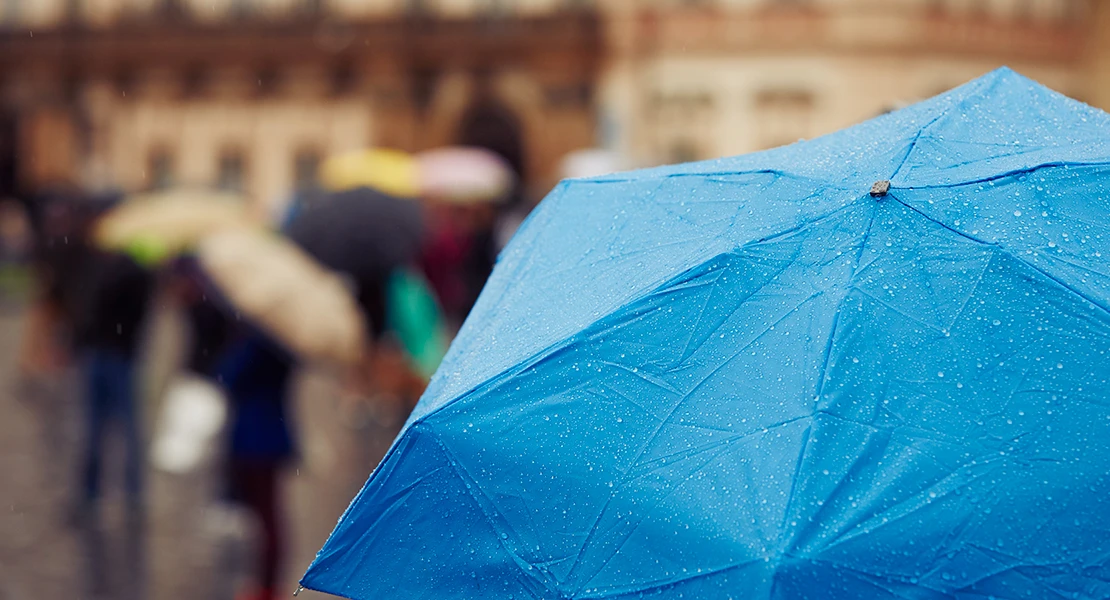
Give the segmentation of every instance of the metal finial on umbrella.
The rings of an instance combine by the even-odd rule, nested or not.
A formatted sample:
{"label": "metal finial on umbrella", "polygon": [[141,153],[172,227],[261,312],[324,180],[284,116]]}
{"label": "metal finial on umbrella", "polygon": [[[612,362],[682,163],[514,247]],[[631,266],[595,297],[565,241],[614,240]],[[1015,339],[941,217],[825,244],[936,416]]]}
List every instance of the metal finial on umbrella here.
{"label": "metal finial on umbrella", "polygon": [[870,196],[877,198],[887,195],[891,185],[889,180],[881,180],[875,182],[872,186],[870,192]]}

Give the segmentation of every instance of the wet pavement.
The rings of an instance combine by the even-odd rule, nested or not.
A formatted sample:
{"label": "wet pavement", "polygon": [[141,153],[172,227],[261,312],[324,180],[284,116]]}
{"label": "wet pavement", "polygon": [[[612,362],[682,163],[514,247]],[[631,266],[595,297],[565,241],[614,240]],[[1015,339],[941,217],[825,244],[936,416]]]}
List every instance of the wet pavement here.
{"label": "wet pavement", "polygon": [[[121,490],[122,448],[109,448],[104,501],[97,526],[74,520],[73,506],[80,414],[75,375],[71,372],[32,386],[19,380],[14,363],[22,317],[17,310],[8,309],[0,317],[0,600],[39,600],[101,598],[177,600],[230,600],[249,566],[250,522],[218,502],[220,488],[215,450],[201,467],[185,475],[172,475],[146,467],[146,519],[136,519],[126,510]],[[349,502],[388,447],[405,415],[381,409],[377,418],[356,418],[339,410],[338,393],[333,380],[321,373],[304,373],[300,379],[295,403],[303,457],[288,469],[284,496],[288,544],[282,593],[292,594],[299,578]],[[157,321],[155,340],[149,349],[144,389],[156,390],[173,366],[177,335],[173,315],[163,314]],[[148,441],[160,407],[157,394],[149,391],[142,407]],[[298,598],[316,599],[328,597],[305,591]]]}

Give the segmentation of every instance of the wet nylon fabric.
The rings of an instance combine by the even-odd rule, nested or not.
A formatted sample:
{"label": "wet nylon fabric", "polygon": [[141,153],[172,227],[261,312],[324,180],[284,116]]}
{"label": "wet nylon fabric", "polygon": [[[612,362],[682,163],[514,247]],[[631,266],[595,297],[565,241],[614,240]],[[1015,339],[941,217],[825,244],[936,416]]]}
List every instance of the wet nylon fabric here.
{"label": "wet nylon fabric", "polygon": [[[813,598],[1110,598],[1110,207],[1110,116],[1058,95],[1004,68],[929,101],[822,138],[759,154],[562,183],[513,239],[419,406],[302,580],[306,587],[352,598],[738,598],[786,600]],[[872,181],[892,180],[887,197],[868,196]]]}

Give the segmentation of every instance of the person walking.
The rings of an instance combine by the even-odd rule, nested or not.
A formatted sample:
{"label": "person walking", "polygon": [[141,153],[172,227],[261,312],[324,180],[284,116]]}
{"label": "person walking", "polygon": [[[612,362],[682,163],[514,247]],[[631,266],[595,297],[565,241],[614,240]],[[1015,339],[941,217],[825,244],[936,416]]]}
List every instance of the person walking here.
{"label": "person walking", "polygon": [[95,509],[101,493],[102,464],[106,440],[112,427],[117,426],[121,430],[126,452],[124,475],[126,495],[131,515],[141,516],[143,506],[142,499],[143,444],[139,403],[137,397],[136,363],[145,317],[153,287],[153,276],[125,255],[88,249],[88,257],[83,263],[80,286],[85,305],[78,311],[75,327],[75,343],[81,358],[83,370],[85,421],[85,444],[82,465],[82,492],[80,509],[86,515]]}
{"label": "person walking", "polygon": [[272,600],[276,595],[285,543],[282,523],[281,496],[282,470],[296,454],[295,438],[290,417],[290,386],[296,363],[292,354],[258,331],[244,331],[231,343],[217,366],[217,379],[225,389],[231,408],[228,436],[227,471],[228,493],[232,501],[241,504],[253,515],[260,533],[256,559],[255,586],[245,595],[239,597],[244,600]]}

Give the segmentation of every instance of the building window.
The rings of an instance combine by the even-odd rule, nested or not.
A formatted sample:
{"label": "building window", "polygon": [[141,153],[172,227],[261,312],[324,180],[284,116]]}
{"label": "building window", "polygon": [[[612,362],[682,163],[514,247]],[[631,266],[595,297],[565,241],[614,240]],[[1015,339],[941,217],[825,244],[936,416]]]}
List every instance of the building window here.
{"label": "building window", "polygon": [[238,149],[228,149],[221,153],[218,164],[217,185],[219,189],[231,192],[241,193],[245,190],[246,168],[246,160],[242,151]]}
{"label": "building window", "polygon": [[164,148],[157,148],[150,152],[147,163],[147,180],[150,188],[154,190],[163,190],[171,188],[174,182],[173,163],[173,156],[170,151]]}
{"label": "building window", "polygon": [[649,108],[653,123],[652,127],[656,133],[656,154],[659,159],[670,163],[689,162],[715,155],[713,150],[718,136],[716,102],[712,93],[708,91],[659,91],[649,98]]}
{"label": "building window", "polygon": [[297,152],[294,158],[294,188],[299,191],[312,189],[318,186],[318,172],[322,159],[320,153],[314,149],[307,149]]}
{"label": "building window", "polygon": [[684,139],[673,142],[668,150],[667,162],[674,164],[691,162],[699,160],[701,158],[698,146],[695,141],[687,139]]}
{"label": "building window", "polygon": [[807,91],[790,89],[764,90],[758,94],[755,101],[757,141],[760,148],[766,149],[796,142],[811,135],[811,126],[812,114],[815,101],[813,94]]}

